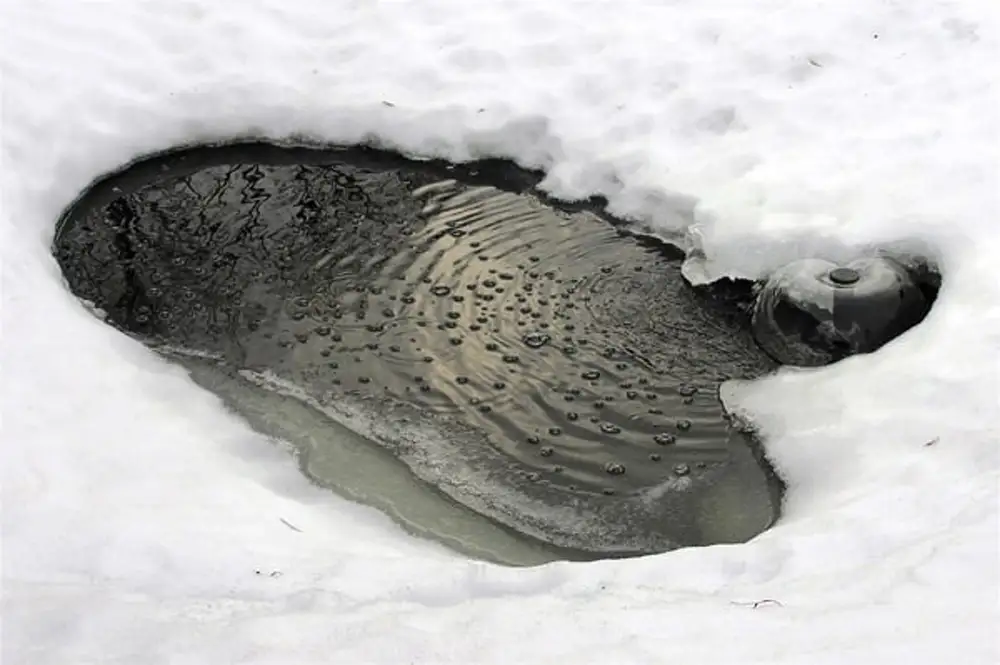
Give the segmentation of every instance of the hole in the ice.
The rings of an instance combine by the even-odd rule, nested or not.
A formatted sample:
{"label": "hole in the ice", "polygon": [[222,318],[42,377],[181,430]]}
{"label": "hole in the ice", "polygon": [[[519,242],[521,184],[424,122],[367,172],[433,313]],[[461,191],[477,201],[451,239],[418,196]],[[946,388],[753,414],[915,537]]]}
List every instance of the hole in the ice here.
{"label": "hole in the ice", "polygon": [[680,251],[633,236],[586,206],[556,206],[532,190],[539,176],[498,161],[462,166],[413,161],[367,149],[313,149],[244,144],[190,149],[151,157],[95,184],[62,216],[54,250],[72,291],[103,313],[106,321],[188,368],[195,380],[220,396],[257,429],[297,445],[303,470],[314,480],[385,511],[415,532],[432,536],[470,555],[516,564],[642,554],[695,545],[745,541],[769,527],[778,515],[781,485],[750,434],[731,423],[717,396],[723,379],[759,377],[777,365],[755,342],[751,328],[752,284],[732,281],[694,290],[682,280]]}

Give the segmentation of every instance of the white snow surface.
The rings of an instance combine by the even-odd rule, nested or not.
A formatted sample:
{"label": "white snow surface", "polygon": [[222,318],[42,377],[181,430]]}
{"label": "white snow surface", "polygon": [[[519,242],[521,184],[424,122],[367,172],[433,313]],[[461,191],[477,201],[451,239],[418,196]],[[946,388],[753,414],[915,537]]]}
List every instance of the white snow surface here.
{"label": "white snow surface", "polygon": [[[653,0],[299,0],[3,0],[0,21],[2,80],[3,663],[574,663],[997,663],[1000,314],[998,183],[998,12],[995,0],[761,0],[757,2]],[[309,485],[286,450],[252,431],[176,368],[92,318],[69,293],[49,250],[56,218],[93,179],[147,153],[182,144],[249,137],[344,143],[374,141],[417,155],[461,159],[502,155],[549,172],[544,186],[559,197],[606,195],[613,211],[669,233],[700,237],[701,275],[761,276],[795,258],[852,256],[867,243],[914,243],[932,248],[946,279],[928,320],[873,355],[730,387],[725,399],[760,425],[789,490],[781,524],[747,544],[684,550],[635,560],[508,569],[468,560],[405,534],[383,515]]]}

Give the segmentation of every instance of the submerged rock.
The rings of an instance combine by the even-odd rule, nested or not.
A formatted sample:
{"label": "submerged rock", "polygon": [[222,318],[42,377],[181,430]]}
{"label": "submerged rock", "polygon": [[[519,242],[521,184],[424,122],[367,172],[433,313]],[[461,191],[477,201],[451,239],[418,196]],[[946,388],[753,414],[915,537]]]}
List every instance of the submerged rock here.
{"label": "submerged rock", "polygon": [[776,360],[785,364],[808,366],[824,365],[854,354],[872,352],[919,322],[929,310],[929,302],[909,271],[898,261],[885,257],[859,259],[842,266],[821,259],[809,259],[797,261],[775,272],[766,282],[755,304],[752,326],[758,343]]}

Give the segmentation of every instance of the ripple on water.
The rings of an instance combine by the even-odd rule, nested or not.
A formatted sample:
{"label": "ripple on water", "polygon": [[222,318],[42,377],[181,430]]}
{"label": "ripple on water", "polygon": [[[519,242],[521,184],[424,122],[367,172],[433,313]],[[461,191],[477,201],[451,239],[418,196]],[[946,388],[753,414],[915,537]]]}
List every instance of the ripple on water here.
{"label": "ripple on water", "polygon": [[[265,157],[246,149],[201,159],[175,160],[168,169],[121,175],[113,189],[99,186],[63,220],[56,253],[75,293],[106,311],[110,322],[155,343],[211,354],[228,367],[290,385],[340,420],[350,420],[409,464],[415,473],[463,503],[524,532],[562,546],[610,552],[654,551],[682,544],[742,540],[766,528],[775,515],[773,479],[761,469],[742,437],[735,436],[716,395],[722,379],[760,375],[773,365],[755,346],[741,312],[683,284],[678,261],[636,241],[593,213],[557,211],[534,196],[447,180],[423,165],[400,161],[376,168],[343,152],[298,152],[296,159]],[[715,498],[737,486],[743,492],[728,525],[720,527]],[[714,523],[706,524],[702,507],[711,504]]]}

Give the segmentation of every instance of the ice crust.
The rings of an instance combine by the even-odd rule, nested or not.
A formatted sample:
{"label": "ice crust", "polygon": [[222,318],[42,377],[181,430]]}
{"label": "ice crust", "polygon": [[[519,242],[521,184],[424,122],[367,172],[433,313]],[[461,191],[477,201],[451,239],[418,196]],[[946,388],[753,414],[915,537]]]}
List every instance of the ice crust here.
{"label": "ice crust", "polygon": [[[560,1],[282,2],[4,0],[0,5],[3,460],[3,663],[320,663],[648,663],[920,663],[997,661],[1000,303],[998,14],[993,1],[609,2]],[[873,245],[921,249],[937,260],[945,278],[935,308],[923,323],[876,353],[813,371],[785,371],[755,383],[727,385],[726,402],[758,426],[789,489],[783,522],[747,545],[684,550],[638,560],[509,569],[468,561],[406,535],[380,514],[308,485],[288,454],[227,413],[180,370],[96,320],[68,294],[49,249],[57,216],[91,180],[141,155],[178,145],[248,137],[339,143],[372,142],[419,156],[459,160],[495,155],[546,170],[545,188],[560,197],[606,196],[612,212],[689,243],[694,277],[762,276],[797,257],[851,258]]]}

